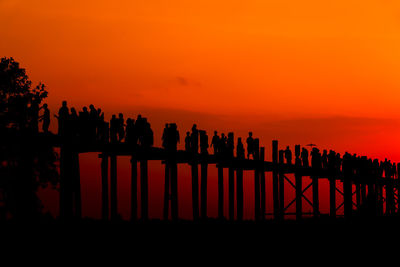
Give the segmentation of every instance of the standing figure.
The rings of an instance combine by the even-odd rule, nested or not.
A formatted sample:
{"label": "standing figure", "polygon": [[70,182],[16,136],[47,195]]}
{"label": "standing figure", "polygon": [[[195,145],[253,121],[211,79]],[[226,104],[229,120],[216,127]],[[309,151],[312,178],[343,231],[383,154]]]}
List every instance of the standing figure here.
{"label": "standing figure", "polygon": [[44,133],[48,133],[49,132],[50,118],[50,112],[48,108],[48,105],[45,103],[42,107],[43,111],[44,110],[43,114],[40,118],[40,119],[43,123],[42,125],[42,129]]}
{"label": "standing figure", "polygon": [[118,119],[117,119],[115,114],[113,114],[111,119],[110,122],[110,139],[111,143],[116,143],[118,140],[117,136],[118,128],[118,123],[119,123]]}
{"label": "standing figure", "polygon": [[286,161],[288,165],[292,165],[292,153],[288,145],[284,153],[285,155]]}
{"label": "standing figure", "polygon": [[125,141],[126,143],[135,144],[135,123],[134,119],[128,118],[126,121],[126,130]]}
{"label": "standing figure", "polygon": [[214,155],[216,155],[220,152],[218,150],[220,139],[218,135],[218,132],[216,131],[214,131],[214,135],[212,139],[211,146],[212,147],[214,148]]}
{"label": "standing figure", "polygon": [[234,154],[234,136],[233,132],[229,132],[228,134],[227,143],[227,155],[229,158],[233,158]]}
{"label": "standing figure", "polygon": [[120,142],[124,139],[125,135],[125,122],[123,116],[123,114],[121,113],[119,113],[118,122],[118,141]]}
{"label": "standing figure", "polygon": [[252,132],[249,132],[249,135],[246,141],[247,145],[247,158],[250,159],[250,155],[252,155],[254,160],[254,140],[252,136],[253,135]]}
{"label": "standing figure", "polygon": [[240,159],[245,159],[245,152],[244,147],[242,141],[242,139],[240,138],[238,138],[236,150],[237,154],[237,158]]}
{"label": "standing figure", "polygon": [[302,148],[301,154],[302,162],[302,166],[305,167],[309,167],[309,154],[307,149],[306,148]]}
{"label": "standing figure", "polygon": [[192,128],[191,139],[191,144],[192,152],[196,154],[198,153],[198,148],[199,136],[196,123],[194,124]]}
{"label": "standing figure", "polygon": [[185,150],[186,152],[190,152],[191,150],[191,138],[189,130],[187,133],[186,131],[185,144]]}
{"label": "standing figure", "polygon": [[65,135],[66,122],[67,122],[69,115],[69,110],[67,106],[67,101],[63,101],[62,104],[61,108],[59,110],[58,115],[54,115],[58,120],[58,135],[63,136]]}
{"label": "standing figure", "polygon": [[169,124],[167,123],[166,122],[165,127],[163,131],[162,138],[162,146],[164,149],[168,149],[168,142],[169,128]]}
{"label": "standing figure", "polygon": [[208,146],[209,148],[208,140],[208,136],[204,130],[200,130],[202,131],[199,131],[200,135],[200,153],[203,155],[207,155],[208,153]]}

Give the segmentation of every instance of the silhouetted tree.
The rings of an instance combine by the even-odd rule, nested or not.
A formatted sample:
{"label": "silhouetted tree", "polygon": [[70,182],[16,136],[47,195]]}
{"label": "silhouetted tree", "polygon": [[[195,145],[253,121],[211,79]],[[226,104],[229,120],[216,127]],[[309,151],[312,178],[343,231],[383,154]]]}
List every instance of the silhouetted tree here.
{"label": "silhouetted tree", "polygon": [[0,60],[0,170],[0,194],[2,194],[5,202],[5,209],[2,213],[3,219],[6,215],[10,215],[16,219],[27,219],[38,218],[41,213],[41,204],[36,194],[39,187],[46,187],[50,185],[56,187],[58,183],[58,175],[56,163],[57,155],[50,144],[46,141],[45,136],[38,133],[39,106],[43,99],[47,97],[47,92],[44,85],[40,83],[35,87],[32,87],[32,83],[29,79],[24,69],[12,58],[5,57]]}

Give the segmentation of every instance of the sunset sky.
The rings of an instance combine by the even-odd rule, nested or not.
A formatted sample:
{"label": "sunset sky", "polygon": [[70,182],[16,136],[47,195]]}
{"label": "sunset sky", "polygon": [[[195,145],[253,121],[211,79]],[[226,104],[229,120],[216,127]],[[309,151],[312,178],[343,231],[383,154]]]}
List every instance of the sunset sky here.
{"label": "sunset sky", "polygon": [[177,122],[182,136],[194,123],[211,133],[215,128],[222,132],[235,131],[236,135],[244,137],[250,129],[260,139],[270,159],[271,139],[279,139],[281,148],[287,145],[315,143],[322,149],[334,149],[341,153],[347,151],[400,162],[400,108],[400,2],[393,0],[337,0],[333,1],[307,0],[190,1],[118,0],[111,1],[63,0],[0,0],[0,56],[14,57],[25,68],[33,82],[43,81],[47,86],[49,93],[48,102],[52,112],[56,112],[63,99],[78,108],[91,104],[102,108],[108,118],[115,113],[124,112],[125,117],[136,117],[139,112],[148,117],[155,131],[156,145],[160,144],[162,127],[165,122]]}

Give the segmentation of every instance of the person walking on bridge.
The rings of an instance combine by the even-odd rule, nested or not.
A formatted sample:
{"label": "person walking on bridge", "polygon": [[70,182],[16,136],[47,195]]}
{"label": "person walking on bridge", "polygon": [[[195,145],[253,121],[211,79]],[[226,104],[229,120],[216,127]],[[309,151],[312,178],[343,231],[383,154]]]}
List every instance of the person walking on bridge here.
{"label": "person walking on bridge", "polygon": [[249,135],[246,141],[247,145],[247,158],[250,159],[250,156],[251,154],[254,160],[254,144],[253,133],[251,132],[249,132]]}

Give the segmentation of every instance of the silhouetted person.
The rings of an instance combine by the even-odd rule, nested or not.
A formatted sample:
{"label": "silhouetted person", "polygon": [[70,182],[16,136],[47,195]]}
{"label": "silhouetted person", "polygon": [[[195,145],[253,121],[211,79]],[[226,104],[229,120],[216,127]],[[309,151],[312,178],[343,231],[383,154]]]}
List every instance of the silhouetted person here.
{"label": "silhouetted person", "polygon": [[154,140],[154,135],[149,122],[147,122],[147,119],[144,119],[144,126],[142,139],[141,144],[144,148],[149,148],[153,146]]}
{"label": "silhouetted person", "polygon": [[97,111],[94,106],[94,105],[91,104],[89,107],[89,112],[88,129],[89,131],[88,136],[89,136],[91,141],[95,141],[96,139],[96,128],[98,119],[98,115]]}
{"label": "silhouetted person", "polygon": [[321,155],[319,149],[314,147],[312,150],[311,155],[312,159],[311,163],[313,168],[321,169],[322,165],[321,160]]}
{"label": "silhouetted person", "polygon": [[113,114],[111,119],[110,122],[110,139],[111,143],[116,143],[118,140],[117,134],[118,132],[118,125],[119,121],[116,116],[117,115]]}
{"label": "silhouetted person", "polygon": [[54,115],[58,120],[58,134],[62,136],[65,135],[65,126],[69,116],[69,110],[67,106],[67,101],[63,101],[62,104],[61,108],[59,110],[58,115]]}
{"label": "silhouetted person", "polygon": [[227,155],[229,158],[233,158],[234,154],[234,136],[233,132],[229,132],[228,135],[226,147],[227,147]]}
{"label": "silhouetted person", "polygon": [[203,155],[207,155],[208,153],[208,146],[209,148],[208,140],[208,136],[204,130],[200,130],[202,131],[199,131],[200,135],[200,153]]}
{"label": "silhouetted person", "polygon": [[96,128],[97,140],[102,141],[107,141],[104,139],[106,139],[108,135],[107,132],[107,128],[106,123],[104,119],[104,113],[100,110],[102,109],[98,108],[97,111],[98,116],[97,117]]}
{"label": "silhouetted person", "polygon": [[301,154],[302,162],[303,167],[309,167],[309,154],[307,149],[306,148],[302,148]]}
{"label": "silhouetted person", "polygon": [[328,157],[327,150],[323,150],[322,159],[322,167],[323,169],[327,169],[328,167]]}
{"label": "silhouetted person", "polygon": [[177,150],[177,145],[180,141],[180,137],[179,132],[177,129],[177,125],[174,123],[170,123],[167,129],[166,136],[166,146],[169,151],[176,152]]}
{"label": "silhouetted person", "polygon": [[126,121],[126,131],[125,142],[127,143],[136,145],[137,141],[136,140],[135,121],[133,119],[129,118]]}
{"label": "silhouetted person", "polygon": [[140,145],[142,145],[143,139],[143,137],[145,133],[145,128],[146,120],[139,114],[137,117],[135,124],[135,127],[138,139],[138,143],[139,141]]}
{"label": "silhouetted person", "polygon": [[226,150],[227,152],[227,139],[224,133],[223,134],[222,132],[221,137],[219,141],[218,150],[218,155],[223,156],[221,157],[225,157],[227,153]]}
{"label": "silhouetted person", "polygon": [[196,154],[198,153],[198,148],[199,136],[196,123],[194,124],[192,128],[191,139],[191,144],[192,152]]}
{"label": "silhouetted person", "polygon": [[250,159],[250,155],[252,155],[254,160],[254,152],[255,154],[254,147],[254,140],[252,136],[252,132],[249,132],[249,135],[246,141],[247,145],[247,158]]}
{"label": "silhouetted person", "polygon": [[80,136],[82,140],[80,141],[89,142],[90,140],[91,135],[90,130],[90,114],[86,106],[84,106],[82,110],[79,114],[79,130]]}
{"label": "silhouetted person", "polygon": [[125,136],[125,122],[123,116],[123,114],[121,113],[119,113],[118,122],[118,139],[119,143],[120,141],[121,143]]}
{"label": "silhouetted person", "polygon": [[49,132],[50,118],[50,112],[47,104],[44,104],[42,107],[43,111],[43,115],[40,118],[40,119],[42,122],[42,129],[44,133],[48,133]]}
{"label": "silhouetted person", "polygon": [[186,131],[185,144],[185,150],[186,152],[190,152],[191,150],[191,138],[189,130],[187,133]]}
{"label": "silhouetted person", "polygon": [[284,153],[286,160],[287,164],[292,165],[292,153],[289,147],[288,145]]}
{"label": "silhouetted person", "polygon": [[162,147],[165,149],[169,148],[168,147],[168,140],[169,128],[169,124],[167,123],[166,122],[165,127],[163,131],[162,138]]}
{"label": "silhouetted person", "polygon": [[217,131],[214,131],[214,135],[212,139],[211,146],[214,150],[214,155],[217,155],[219,153],[218,149],[220,140],[220,136],[219,138],[218,133]]}
{"label": "silhouetted person", "polygon": [[68,131],[68,135],[72,137],[73,138],[77,138],[79,130],[78,131],[79,125],[79,118],[75,108],[72,107],[71,109],[71,113],[66,123]]}
{"label": "silhouetted person", "polygon": [[32,99],[31,101],[31,105],[29,109],[30,119],[30,127],[33,132],[36,133],[38,132],[39,112],[40,108],[39,107],[39,103],[36,99]]}
{"label": "silhouetted person", "polygon": [[244,147],[242,141],[242,139],[240,138],[238,138],[236,150],[238,160],[239,159],[245,159],[245,152]]}
{"label": "silhouetted person", "polygon": [[336,153],[333,151],[331,149],[327,157],[328,160],[327,167],[330,171],[336,170],[336,163],[337,165],[336,158]]}

